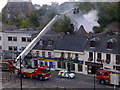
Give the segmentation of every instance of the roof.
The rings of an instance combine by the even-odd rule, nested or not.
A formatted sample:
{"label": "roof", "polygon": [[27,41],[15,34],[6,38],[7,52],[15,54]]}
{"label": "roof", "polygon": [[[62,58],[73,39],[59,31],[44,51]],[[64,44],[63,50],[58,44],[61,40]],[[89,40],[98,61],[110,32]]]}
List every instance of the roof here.
{"label": "roof", "polygon": [[[45,35],[40,39],[43,41],[43,45],[40,45],[39,43],[32,49],[43,50],[54,50],[54,48],[57,42],[59,36],[57,35],[51,35],[53,34],[49,35],[51,34],[47,34]],[[52,45],[49,45],[49,40],[52,40]]]}
{"label": "roof", "polygon": [[2,31],[6,31],[5,30],[11,31],[19,29],[17,26],[13,25],[8,25],[2,24]]}
{"label": "roof", "polygon": [[86,44],[87,42],[87,36],[83,36],[73,35],[65,35],[60,38],[59,39],[59,40],[55,48],[55,50],[61,50],[74,51],[83,52]]}
{"label": "roof", "polygon": [[[110,53],[118,54],[119,52],[118,48],[119,50],[118,45],[117,36],[103,36],[101,37],[97,37],[100,38],[96,41],[95,42],[96,44],[94,49],[94,47],[90,47],[90,40],[92,39],[88,39],[87,43],[85,47],[85,51],[93,51],[97,52]],[[111,40],[112,39],[116,39],[115,43],[114,41],[113,44],[113,49],[108,49],[107,46],[107,42]],[[93,36],[93,38],[94,38],[94,37]]]}
{"label": "roof", "polygon": [[84,28],[82,24],[79,29],[77,29],[79,30],[74,33],[77,35],[86,35],[87,33]]}
{"label": "roof", "polygon": [[18,8],[22,6],[24,3],[25,8],[26,6],[29,7],[29,5],[33,2],[7,2],[6,8],[7,7]]}

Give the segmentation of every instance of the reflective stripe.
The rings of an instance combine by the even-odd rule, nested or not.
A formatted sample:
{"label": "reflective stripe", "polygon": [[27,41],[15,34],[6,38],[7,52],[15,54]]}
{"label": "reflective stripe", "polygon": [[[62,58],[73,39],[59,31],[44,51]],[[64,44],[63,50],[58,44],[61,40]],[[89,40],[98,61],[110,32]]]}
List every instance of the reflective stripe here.
{"label": "reflective stripe", "polygon": [[64,73],[62,73],[62,76],[64,76]]}

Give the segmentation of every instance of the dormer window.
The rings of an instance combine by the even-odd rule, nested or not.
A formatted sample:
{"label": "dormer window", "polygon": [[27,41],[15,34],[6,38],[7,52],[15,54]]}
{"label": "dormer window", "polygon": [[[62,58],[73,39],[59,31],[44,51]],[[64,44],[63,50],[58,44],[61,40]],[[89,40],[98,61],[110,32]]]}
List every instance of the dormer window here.
{"label": "dormer window", "polygon": [[50,46],[53,45],[53,40],[51,38],[48,42],[49,47]]}
{"label": "dormer window", "polygon": [[113,43],[111,42],[107,42],[107,49],[112,49],[113,47]]}
{"label": "dormer window", "polygon": [[39,42],[39,43],[42,47],[43,44],[43,42],[42,38]]}
{"label": "dormer window", "polygon": [[95,41],[90,41],[90,47],[95,47],[96,43],[95,45]]}

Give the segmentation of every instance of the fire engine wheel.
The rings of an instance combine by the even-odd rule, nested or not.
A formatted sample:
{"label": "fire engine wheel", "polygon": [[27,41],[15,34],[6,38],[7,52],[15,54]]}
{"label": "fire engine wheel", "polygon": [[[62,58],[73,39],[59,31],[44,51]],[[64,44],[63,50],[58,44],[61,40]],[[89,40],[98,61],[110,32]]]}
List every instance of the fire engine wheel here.
{"label": "fire engine wheel", "polygon": [[39,80],[43,81],[41,80],[43,80],[43,76],[39,76]]}
{"label": "fire engine wheel", "polygon": [[25,79],[27,77],[25,73],[22,75]]}

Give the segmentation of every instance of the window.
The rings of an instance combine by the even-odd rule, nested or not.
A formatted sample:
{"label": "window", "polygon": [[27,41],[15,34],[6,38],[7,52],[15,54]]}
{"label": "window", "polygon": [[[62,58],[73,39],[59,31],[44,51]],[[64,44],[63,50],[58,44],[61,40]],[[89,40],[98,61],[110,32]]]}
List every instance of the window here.
{"label": "window", "polygon": [[66,69],[66,65],[65,62],[62,62],[62,68],[65,69]]}
{"label": "window", "polygon": [[12,41],[12,37],[9,36],[8,39],[8,41]]}
{"label": "window", "polygon": [[97,61],[100,62],[101,62],[101,53],[97,53]]}
{"label": "window", "polygon": [[78,71],[81,71],[82,73],[82,65],[78,64]]}
{"label": "window", "polygon": [[0,35],[0,39],[1,41],[1,37]]}
{"label": "window", "polygon": [[39,51],[36,51],[36,56],[39,56]]}
{"label": "window", "polygon": [[17,37],[13,37],[13,41],[17,41]]}
{"label": "window", "polygon": [[14,46],[14,51],[17,51],[17,46]]}
{"label": "window", "polygon": [[26,42],[26,37],[22,37],[22,42]]}
{"label": "window", "polygon": [[58,68],[61,68],[61,62],[59,60],[57,63]]}
{"label": "window", "polygon": [[90,47],[95,47],[95,41],[90,41]]}
{"label": "window", "polygon": [[13,50],[12,47],[12,46],[7,47],[10,49],[8,50]]}
{"label": "window", "polygon": [[51,58],[51,52],[48,52],[48,57]]}
{"label": "window", "polygon": [[27,42],[31,42],[31,37],[27,37]]}
{"label": "window", "polygon": [[116,55],[116,64],[120,64],[120,55]]}
{"label": "window", "polygon": [[110,63],[111,55],[110,54],[106,54],[106,63],[109,64]]}
{"label": "window", "polygon": [[113,43],[111,42],[107,42],[107,49],[112,49],[113,47]]}
{"label": "window", "polygon": [[102,75],[102,72],[97,72],[97,75]]}
{"label": "window", "polygon": [[11,14],[8,14],[8,19],[12,18],[11,17]]}
{"label": "window", "polygon": [[39,42],[40,45],[43,45],[43,41],[42,38]]}
{"label": "window", "polygon": [[108,73],[106,72],[105,71],[104,76],[108,76]]}
{"label": "window", "polygon": [[61,53],[61,58],[64,58],[64,52]]}
{"label": "window", "polygon": [[101,53],[97,53],[97,58],[101,59]]}
{"label": "window", "polygon": [[75,57],[78,61],[78,54],[75,54]]}
{"label": "window", "polygon": [[43,50],[42,55],[42,57],[45,57],[45,52]]}
{"label": "window", "polygon": [[74,72],[75,68],[75,64],[71,63],[71,70],[73,70]]}
{"label": "window", "polygon": [[2,48],[2,46],[0,46],[0,51]]}
{"label": "window", "polygon": [[68,58],[72,57],[71,56],[71,53],[68,53]]}
{"label": "window", "polygon": [[93,52],[89,52],[89,57],[93,58]]}
{"label": "window", "polygon": [[50,39],[48,42],[48,45],[50,45],[50,47],[53,43],[52,39],[51,41]]}

